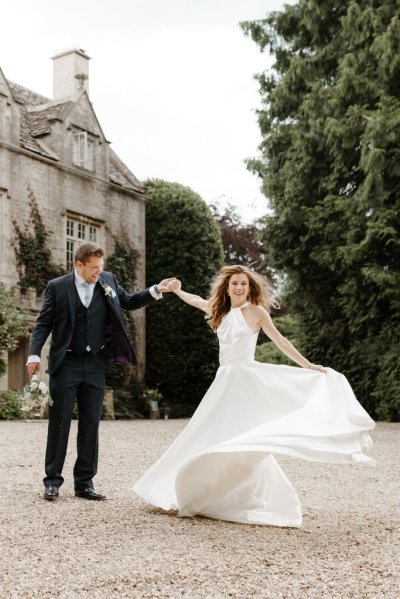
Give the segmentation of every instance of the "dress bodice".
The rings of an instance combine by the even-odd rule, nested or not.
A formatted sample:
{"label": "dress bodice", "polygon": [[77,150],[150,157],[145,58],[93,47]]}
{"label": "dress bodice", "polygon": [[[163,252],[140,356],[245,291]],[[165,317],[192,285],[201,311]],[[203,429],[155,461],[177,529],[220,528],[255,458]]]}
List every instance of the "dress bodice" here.
{"label": "dress bodice", "polygon": [[248,305],[247,303],[241,308],[232,308],[228,314],[224,317],[217,330],[219,341],[220,350],[219,355],[220,365],[250,362],[254,361],[254,357],[258,333],[254,333],[250,328],[245,319],[242,312],[242,308]]}

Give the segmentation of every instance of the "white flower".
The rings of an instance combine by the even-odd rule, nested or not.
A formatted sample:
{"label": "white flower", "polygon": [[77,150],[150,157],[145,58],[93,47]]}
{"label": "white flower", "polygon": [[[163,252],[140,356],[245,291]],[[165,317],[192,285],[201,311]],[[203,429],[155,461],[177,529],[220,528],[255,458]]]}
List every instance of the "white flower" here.
{"label": "white flower", "polygon": [[102,284],[103,290],[104,288],[105,295],[110,297],[113,298],[113,291],[111,287],[107,284]]}
{"label": "white flower", "polygon": [[21,408],[30,418],[41,417],[45,414],[47,405],[51,406],[53,405],[53,401],[49,393],[47,384],[39,380],[37,375],[34,375],[31,380],[30,384],[26,385],[19,395],[21,403]]}

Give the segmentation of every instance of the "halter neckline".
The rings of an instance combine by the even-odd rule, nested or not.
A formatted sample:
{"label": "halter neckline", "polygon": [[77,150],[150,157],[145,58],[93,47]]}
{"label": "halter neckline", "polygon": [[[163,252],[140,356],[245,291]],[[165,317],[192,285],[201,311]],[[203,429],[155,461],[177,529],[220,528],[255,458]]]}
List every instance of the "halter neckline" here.
{"label": "halter neckline", "polygon": [[240,306],[239,306],[235,308],[231,307],[232,311],[233,310],[241,309],[250,305],[251,305],[251,302],[250,301],[246,301],[245,303]]}

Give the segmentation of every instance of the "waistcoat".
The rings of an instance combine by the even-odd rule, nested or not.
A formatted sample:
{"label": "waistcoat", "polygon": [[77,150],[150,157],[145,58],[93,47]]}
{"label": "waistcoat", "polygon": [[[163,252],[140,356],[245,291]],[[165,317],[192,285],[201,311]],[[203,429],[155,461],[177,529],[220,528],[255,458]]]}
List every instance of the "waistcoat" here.
{"label": "waistcoat", "polygon": [[105,343],[105,324],[107,312],[106,298],[99,285],[95,284],[94,290],[91,303],[88,308],[84,306],[80,298],[75,285],[74,284],[76,299],[76,310],[74,327],[69,349],[79,355],[83,355],[87,346],[90,346],[91,350],[94,355],[99,352]]}

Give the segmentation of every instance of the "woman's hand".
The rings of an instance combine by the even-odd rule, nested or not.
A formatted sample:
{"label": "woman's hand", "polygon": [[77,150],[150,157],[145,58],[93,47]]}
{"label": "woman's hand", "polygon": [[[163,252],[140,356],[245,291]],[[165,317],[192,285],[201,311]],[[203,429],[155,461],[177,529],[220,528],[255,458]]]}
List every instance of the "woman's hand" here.
{"label": "woman's hand", "polygon": [[159,293],[166,293],[172,291],[170,287],[170,284],[177,279],[173,278],[166,278],[168,279],[164,279],[157,285]]}
{"label": "woman's hand", "polygon": [[169,291],[175,292],[180,290],[182,285],[180,280],[178,279],[172,279],[169,283]]}
{"label": "woman's hand", "polygon": [[306,367],[309,369],[315,370],[319,372],[326,373],[327,371],[327,369],[321,365],[316,365],[311,363]]}

